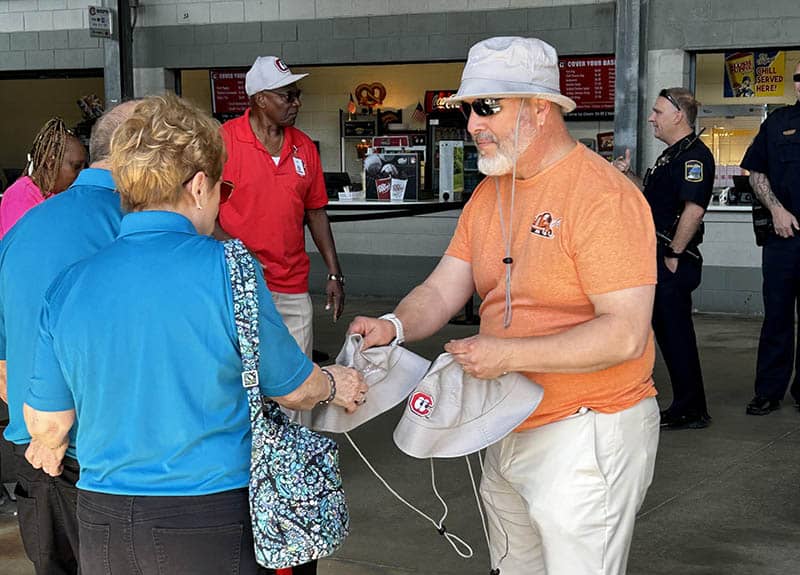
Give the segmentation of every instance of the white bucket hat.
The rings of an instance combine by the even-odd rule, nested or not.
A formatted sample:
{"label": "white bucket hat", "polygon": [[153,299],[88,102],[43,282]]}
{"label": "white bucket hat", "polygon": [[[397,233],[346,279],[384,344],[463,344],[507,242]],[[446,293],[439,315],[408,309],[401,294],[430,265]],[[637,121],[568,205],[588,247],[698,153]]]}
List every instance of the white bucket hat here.
{"label": "white bucket hat", "polygon": [[292,74],[290,69],[280,58],[272,56],[265,56],[263,57],[258,57],[246,75],[245,82],[245,89],[248,97],[264,90],[274,90],[291,84],[307,76],[309,74]]}
{"label": "white bucket hat", "polygon": [[369,387],[365,402],[354,414],[349,414],[341,407],[331,404],[314,408],[307,426],[314,430],[341,433],[347,432],[394,407],[403,401],[419,383],[431,365],[430,361],[402,347],[396,346],[383,346],[362,350],[363,337],[359,334],[350,334],[335,361],[339,365],[354,368],[362,372]]}
{"label": "white bucket hat", "polygon": [[450,354],[444,353],[436,359],[427,374],[411,394],[402,417],[393,434],[395,444],[404,453],[417,458],[444,457],[459,457],[481,450],[500,440],[528,418],[538,406],[544,393],[540,386],[519,373],[510,373],[493,380],[484,380],[466,374]]}
{"label": "white bucket hat", "polygon": [[533,38],[511,37],[494,37],[479,42],[470,49],[458,92],[447,100],[454,101],[479,98],[500,98],[529,97],[547,99],[559,105],[565,113],[573,111],[577,105],[573,100],[560,93],[558,56],[555,49],[544,41]]}

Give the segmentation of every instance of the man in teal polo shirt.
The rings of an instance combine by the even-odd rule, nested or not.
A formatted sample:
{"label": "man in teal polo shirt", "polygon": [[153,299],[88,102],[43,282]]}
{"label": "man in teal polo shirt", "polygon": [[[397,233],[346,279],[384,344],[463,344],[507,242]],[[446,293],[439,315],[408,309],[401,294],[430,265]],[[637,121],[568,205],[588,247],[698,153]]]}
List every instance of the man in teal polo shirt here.
{"label": "man in teal polo shirt", "polygon": [[76,515],[76,488],[79,468],[75,457],[73,428],[62,475],[54,479],[31,466],[24,457],[30,438],[23,417],[22,406],[28,390],[41,309],[46,291],[53,280],[65,267],[94,253],[112,242],[117,236],[122,216],[119,200],[107,161],[113,132],[131,113],[136,103],[127,101],[107,113],[95,124],[90,142],[91,167],[82,171],[69,189],[34,208],[8,232],[0,245],[0,393],[8,402],[10,422],[3,436],[14,445],[17,474],[16,496],[18,504],[20,529],[26,551],[38,575],[74,574],[78,572],[78,531]]}

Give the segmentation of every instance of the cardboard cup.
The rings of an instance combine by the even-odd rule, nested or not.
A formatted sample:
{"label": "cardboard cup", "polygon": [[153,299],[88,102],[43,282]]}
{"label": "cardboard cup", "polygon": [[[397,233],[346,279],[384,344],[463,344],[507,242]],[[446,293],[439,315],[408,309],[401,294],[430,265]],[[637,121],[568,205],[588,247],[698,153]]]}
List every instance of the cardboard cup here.
{"label": "cardboard cup", "polygon": [[403,202],[407,184],[407,180],[402,179],[392,178],[391,181],[391,188],[390,197],[391,201],[396,202]]}
{"label": "cardboard cup", "polygon": [[391,195],[392,178],[381,178],[375,180],[376,185],[377,199],[382,200],[389,200]]}

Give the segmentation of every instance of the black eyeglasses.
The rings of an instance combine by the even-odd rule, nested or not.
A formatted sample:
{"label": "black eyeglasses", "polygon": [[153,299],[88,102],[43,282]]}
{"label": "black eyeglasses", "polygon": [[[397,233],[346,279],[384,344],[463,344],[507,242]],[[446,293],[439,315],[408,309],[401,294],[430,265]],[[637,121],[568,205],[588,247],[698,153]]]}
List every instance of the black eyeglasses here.
{"label": "black eyeglasses", "polygon": [[659,97],[662,97],[666,99],[675,107],[677,111],[682,111],[681,107],[677,100],[671,95],[667,89],[662,89],[659,93]]}
{"label": "black eyeglasses", "polygon": [[800,82],[800,73],[795,73],[793,76],[793,81],[796,82]]}
{"label": "black eyeglasses", "polygon": [[281,98],[290,104],[295,101],[301,102],[302,95],[302,91],[298,89],[284,92],[280,91],[269,90],[274,94],[281,96]]}
{"label": "black eyeglasses", "polygon": [[478,116],[485,117],[491,116],[498,113],[503,109],[499,102],[503,99],[487,98],[474,99],[471,103],[462,102],[461,107],[462,112],[468,120],[470,115],[473,110]]}

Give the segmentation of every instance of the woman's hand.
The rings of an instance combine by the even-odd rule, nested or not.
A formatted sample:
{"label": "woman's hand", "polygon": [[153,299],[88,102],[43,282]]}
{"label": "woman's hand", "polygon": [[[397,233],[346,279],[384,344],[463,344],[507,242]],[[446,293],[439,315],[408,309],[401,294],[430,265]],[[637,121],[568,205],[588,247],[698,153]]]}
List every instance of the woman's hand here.
{"label": "woman's hand", "polygon": [[325,366],[334,378],[336,383],[336,395],[333,400],[333,404],[343,407],[349,413],[354,413],[366,400],[366,395],[369,390],[362,373],[354,369],[337,365]]}

